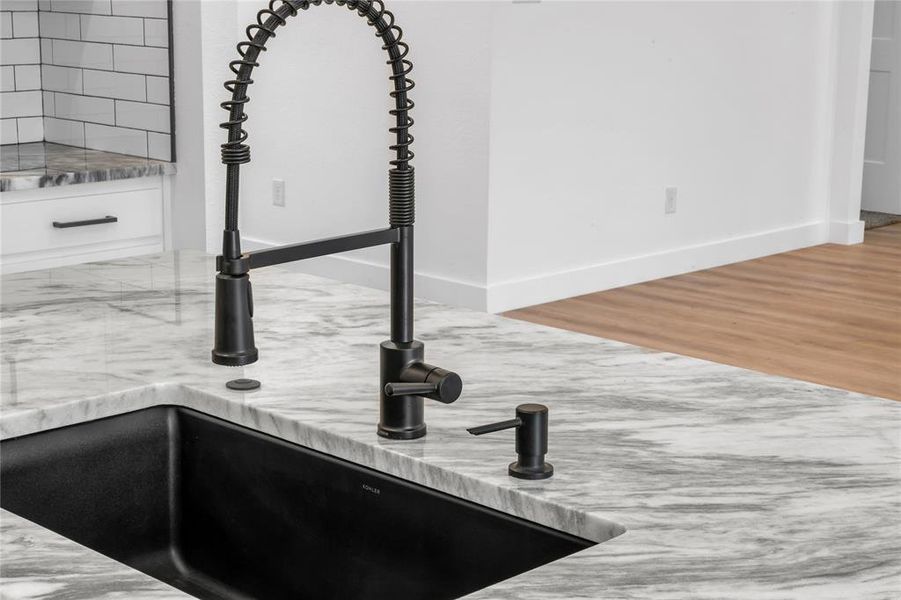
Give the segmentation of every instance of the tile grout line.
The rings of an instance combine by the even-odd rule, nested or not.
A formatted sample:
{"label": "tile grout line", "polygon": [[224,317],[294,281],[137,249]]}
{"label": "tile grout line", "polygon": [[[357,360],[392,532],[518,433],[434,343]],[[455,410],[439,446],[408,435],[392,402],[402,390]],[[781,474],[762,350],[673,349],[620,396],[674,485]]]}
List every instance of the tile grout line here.
{"label": "tile grout line", "polygon": [[45,128],[46,109],[44,104],[43,81],[43,46],[40,41],[41,37],[40,16],[40,3],[38,2],[36,11],[38,31],[38,48],[39,64],[38,68],[39,72],[39,84],[41,92],[41,126],[42,130],[41,135],[42,141],[46,141],[46,126]]}
{"label": "tile grout line", "polygon": [[[61,64],[51,64],[47,66],[55,66],[60,68],[83,69],[99,71],[110,73],[118,73],[135,75],[139,75],[159,77],[169,77],[169,74],[162,75],[154,73],[145,73],[130,71],[119,71],[110,69],[106,69],[90,66],[92,67],[76,66]],[[70,40],[54,40],[57,41],[72,41]],[[29,64],[36,64],[34,63],[26,63]]]}
{"label": "tile grout line", "polygon": [[[84,97],[122,102],[131,102],[137,104],[144,104],[152,106],[167,107],[170,105],[140,100],[135,100],[128,98],[121,98],[113,96],[100,96],[93,94],[75,92],[63,90],[50,89],[45,90],[46,91],[74,96]],[[21,90],[24,91],[40,91],[38,90]],[[146,83],[145,85],[145,94],[146,92]]]}
{"label": "tile grout line", "polygon": [[[121,46],[135,48],[143,48],[157,50],[168,50],[168,46],[159,46],[143,44],[133,44],[122,42],[87,40],[80,37],[77,39],[72,38],[48,36],[40,39],[49,39],[70,42],[78,42],[86,44],[116,46]],[[35,37],[22,37],[14,39],[39,39]]]}
{"label": "tile grout line", "polygon": [[[129,126],[105,123],[65,117],[54,116],[49,118],[71,122],[75,122],[79,123],[97,125],[108,127],[112,127],[134,131],[164,135],[171,135],[170,133],[166,132],[138,128]],[[20,118],[18,117],[6,117],[9,118]]]}

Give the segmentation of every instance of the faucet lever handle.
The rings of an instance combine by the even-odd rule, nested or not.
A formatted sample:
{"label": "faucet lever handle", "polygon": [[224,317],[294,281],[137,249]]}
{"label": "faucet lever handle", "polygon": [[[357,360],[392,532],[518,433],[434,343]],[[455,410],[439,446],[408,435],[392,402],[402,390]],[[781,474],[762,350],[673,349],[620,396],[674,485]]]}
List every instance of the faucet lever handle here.
{"label": "faucet lever handle", "polygon": [[457,373],[418,361],[407,366],[400,374],[400,382],[387,382],[383,388],[385,397],[394,397],[408,395],[414,395],[421,396],[447,404],[454,403],[462,392],[462,381]]}
{"label": "faucet lever handle", "polygon": [[385,395],[389,397],[407,395],[427,395],[436,393],[438,390],[438,384],[423,382],[421,383],[386,383],[384,389]]}
{"label": "faucet lever handle", "polygon": [[505,421],[469,428],[467,430],[470,434],[478,436],[503,430],[519,427],[522,425],[522,420],[517,417],[517,418]]}

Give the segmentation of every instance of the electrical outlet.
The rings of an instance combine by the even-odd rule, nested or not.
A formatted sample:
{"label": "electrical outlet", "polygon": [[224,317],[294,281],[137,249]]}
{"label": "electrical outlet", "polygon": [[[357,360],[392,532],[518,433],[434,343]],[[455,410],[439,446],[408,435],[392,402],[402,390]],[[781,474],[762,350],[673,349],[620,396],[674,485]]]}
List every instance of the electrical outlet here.
{"label": "electrical outlet", "polygon": [[667,187],[665,190],[665,214],[672,214],[676,213],[677,209],[677,199],[678,189],[675,187]]}
{"label": "electrical outlet", "polygon": [[273,201],[273,206],[285,207],[285,181],[282,179],[273,179],[272,189]]}

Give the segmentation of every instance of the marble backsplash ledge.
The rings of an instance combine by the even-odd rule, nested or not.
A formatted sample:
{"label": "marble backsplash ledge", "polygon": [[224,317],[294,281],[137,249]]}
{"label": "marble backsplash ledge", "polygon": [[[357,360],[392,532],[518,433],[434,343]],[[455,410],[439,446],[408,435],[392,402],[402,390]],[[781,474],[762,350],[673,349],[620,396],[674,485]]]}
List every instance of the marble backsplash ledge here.
{"label": "marble backsplash ledge", "polygon": [[0,146],[0,191],[5,192],[82,183],[89,183],[161,175],[173,174],[177,171],[174,163],[50,143],[39,142],[35,143]]}

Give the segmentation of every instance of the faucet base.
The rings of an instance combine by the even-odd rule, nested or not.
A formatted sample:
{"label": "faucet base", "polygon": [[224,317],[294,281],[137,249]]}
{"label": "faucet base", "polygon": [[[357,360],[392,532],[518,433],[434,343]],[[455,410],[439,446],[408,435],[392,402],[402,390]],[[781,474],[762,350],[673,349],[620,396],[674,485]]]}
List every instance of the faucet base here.
{"label": "faucet base", "polygon": [[388,383],[402,381],[401,375],[404,370],[416,363],[422,363],[424,356],[424,345],[419,341],[415,340],[407,343],[399,342],[385,341],[380,344],[380,419],[377,431],[381,437],[406,440],[415,439],[426,435],[426,425],[424,419],[424,401],[421,396],[411,395],[386,396],[384,387]]}
{"label": "faucet base", "polygon": [[518,461],[509,464],[508,474],[513,477],[521,479],[534,480],[546,479],[552,477],[554,473],[553,465],[546,462],[540,465],[532,467],[523,465]]}
{"label": "faucet base", "polygon": [[400,440],[411,440],[426,436],[427,428],[424,422],[420,427],[413,429],[389,429],[380,424],[378,427],[377,434],[381,437]]}

